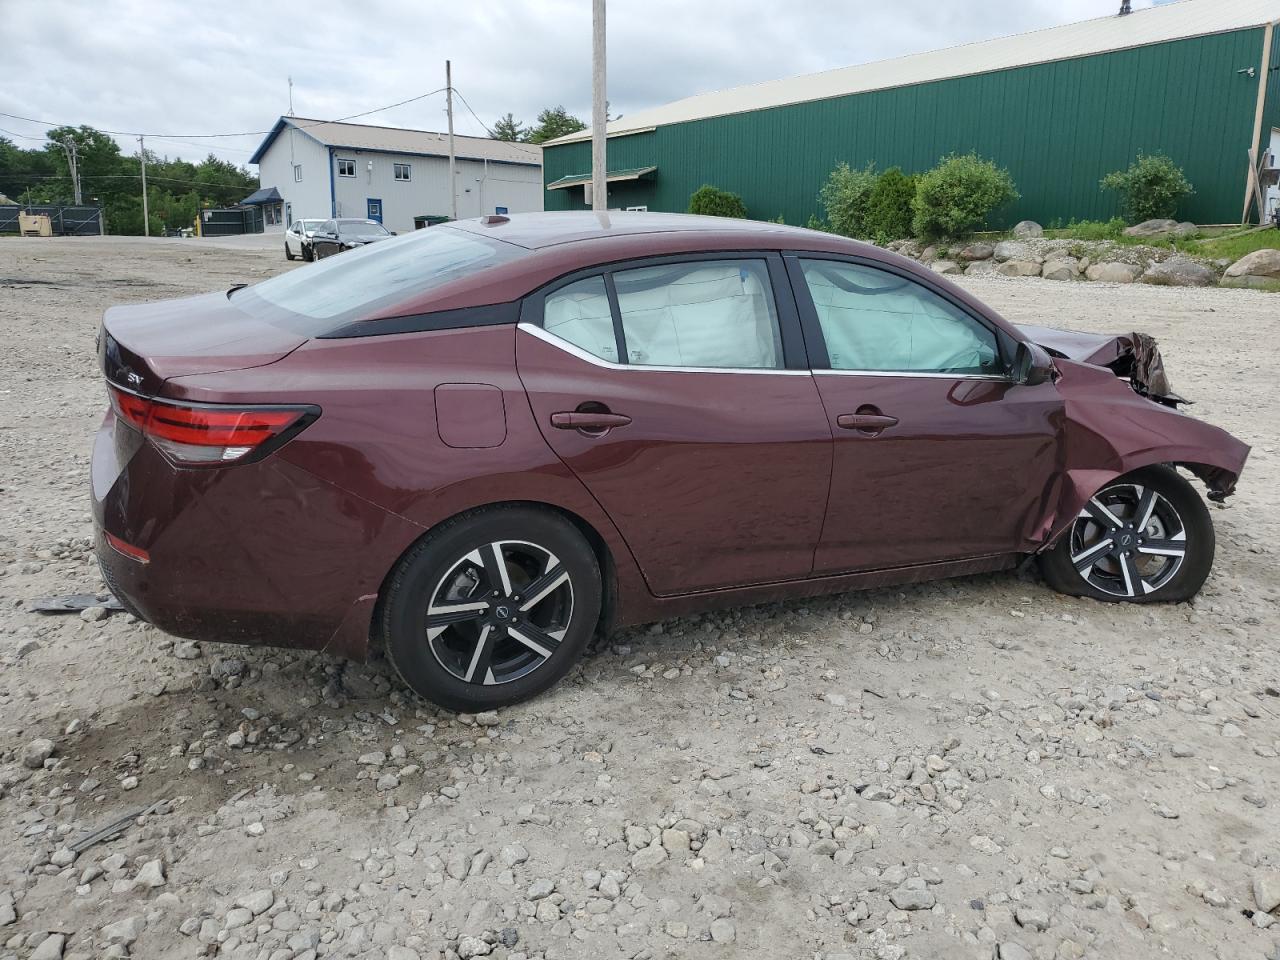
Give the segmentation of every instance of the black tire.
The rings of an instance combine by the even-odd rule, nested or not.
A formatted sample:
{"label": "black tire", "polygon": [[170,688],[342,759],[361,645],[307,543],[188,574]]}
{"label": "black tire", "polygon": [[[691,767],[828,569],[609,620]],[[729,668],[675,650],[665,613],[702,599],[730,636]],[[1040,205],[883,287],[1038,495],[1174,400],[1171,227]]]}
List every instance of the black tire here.
{"label": "black tire", "polygon": [[[419,695],[444,707],[465,712],[477,712],[510,705],[538,695],[562,679],[581,657],[600,619],[601,573],[594,551],[578,529],[554,512],[537,508],[497,507],[466,513],[445,522],[410,550],[397,566],[385,591],[381,627],[387,656],[405,683]],[[494,545],[502,555],[506,581],[495,561]],[[428,624],[428,610],[437,610]],[[463,608],[485,607],[484,612]]]}
{"label": "black tire", "polygon": [[[1214,527],[1208,509],[1195,488],[1169,466],[1145,467],[1109,483],[1093,497],[1058,543],[1038,559],[1046,583],[1061,593],[1109,602],[1153,603],[1186,601],[1199,593],[1212,567],[1216,547]],[[1141,530],[1138,526],[1140,511],[1150,520]],[[1153,492],[1152,506],[1146,509],[1147,490]]]}
{"label": "black tire", "polygon": [[313,247],[305,243],[300,246],[302,260],[305,262],[313,262],[315,258]]}
{"label": "black tire", "polygon": [[286,241],[284,245],[285,254],[287,261],[293,261],[295,258],[293,254],[287,241]]}

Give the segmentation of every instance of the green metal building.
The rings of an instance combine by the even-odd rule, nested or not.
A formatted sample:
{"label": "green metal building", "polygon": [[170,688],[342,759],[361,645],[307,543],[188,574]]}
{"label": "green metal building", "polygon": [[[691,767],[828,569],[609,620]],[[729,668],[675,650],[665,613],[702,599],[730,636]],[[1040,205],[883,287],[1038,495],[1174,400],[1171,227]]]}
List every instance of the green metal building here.
{"label": "green metal building", "polygon": [[[975,151],[1010,170],[1022,199],[997,214],[1004,227],[1023,219],[1051,222],[1114,217],[1117,197],[1098,188],[1103,175],[1127,167],[1139,153],[1165,153],[1182,167],[1197,191],[1181,208],[1180,217],[1204,224],[1240,222],[1249,191],[1249,149],[1280,156],[1280,0],[1182,0],[1176,3],[946,50],[704,94],[624,117],[608,126],[609,207],[684,212],[692,192],[705,183],[741,194],[751,217],[802,224],[819,212],[816,193],[837,163],[922,172],[950,153]],[[590,131],[546,143],[543,156],[546,210],[589,208]],[[1273,187],[1265,202],[1280,203]]]}

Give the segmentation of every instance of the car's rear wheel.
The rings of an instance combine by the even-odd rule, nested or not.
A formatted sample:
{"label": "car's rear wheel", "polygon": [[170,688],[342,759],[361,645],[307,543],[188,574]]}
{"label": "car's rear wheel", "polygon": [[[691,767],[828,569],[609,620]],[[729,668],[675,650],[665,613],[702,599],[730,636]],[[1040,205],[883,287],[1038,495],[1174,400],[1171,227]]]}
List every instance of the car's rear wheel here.
{"label": "car's rear wheel", "polygon": [[284,245],[285,254],[287,261],[293,261],[295,257],[287,240]]}
{"label": "car's rear wheel", "polygon": [[548,510],[501,507],[465,514],[439,527],[400,562],[384,598],[382,628],[387,654],[404,681],[421,696],[450,709],[475,712],[513,704],[541,693],[561,679],[579,659],[595,628],[600,614],[601,574],[592,546],[572,524]]}
{"label": "car's rear wheel", "polygon": [[1210,572],[1215,554],[1215,534],[1209,511],[1193,486],[1169,467],[1157,466],[1140,469],[1110,483],[1089,500],[1059,543],[1039,559],[1047,583],[1059,592],[1106,601],[1140,603],[1185,601],[1199,592]]}

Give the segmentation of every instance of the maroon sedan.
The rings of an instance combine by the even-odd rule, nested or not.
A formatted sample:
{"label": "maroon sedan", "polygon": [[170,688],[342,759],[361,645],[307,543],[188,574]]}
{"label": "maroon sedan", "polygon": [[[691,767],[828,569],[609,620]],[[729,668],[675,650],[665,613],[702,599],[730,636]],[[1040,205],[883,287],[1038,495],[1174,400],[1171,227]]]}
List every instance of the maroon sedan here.
{"label": "maroon sedan", "polygon": [[763,223],[664,215],[567,213],[490,218],[429,228],[228,292],[107,311],[99,345],[111,406],[96,440],[91,473],[99,552],[106,580],[125,605],[172,634],[199,639],[320,649],[360,659],[379,638],[406,682],[427,699],[471,711],[512,703],[544,690],[570,670],[594,632],[709,608],[1008,569],[1036,556],[1051,587],[1104,601],[1185,601],[1205,583],[1215,552],[1207,506],[1176,466],[1203,480],[1213,500],[1231,495],[1249,448],[1224,432],[1180,412],[1153,341],[1139,334],[1107,337],[1017,327],[934,273],[877,248],[830,235]]}

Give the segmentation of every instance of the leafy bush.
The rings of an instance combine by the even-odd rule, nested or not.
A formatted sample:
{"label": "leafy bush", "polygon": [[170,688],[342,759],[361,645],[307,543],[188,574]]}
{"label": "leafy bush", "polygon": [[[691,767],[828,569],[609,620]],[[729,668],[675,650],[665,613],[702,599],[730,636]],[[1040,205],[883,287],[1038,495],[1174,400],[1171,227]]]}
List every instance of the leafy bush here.
{"label": "leafy bush", "polygon": [[964,155],[952,155],[944,158],[937,167],[920,176],[913,204],[913,228],[916,235],[925,240],[964,237],[985,225],[988,217],[992,212],[1019,197],[1010,173],[991,162],[972,153]]}
{"label": "leafy bush", "polygon": [[846,163],[842,163],[832,171],[819,193],[818,200],[826,212],[826,226],[830,231],[844,236],[861,238],[868,236],[866,220],[869,201],[877,180],[873,164],[862,170],[854,170]]}
{"label": "leafy bush", "polygon": [[716,188],[710,185],[703,185],[691,195],[688,210],[690,214],[738,218],[747,218],[747,209],[740,196],[734,193]]}
{"label": "leafy bush", "polygon": [[912,204],[917,188],[917,177],[904,174],[897,166],[886,171],[878,177],[867,201],[865,216],[865,228],[867,236],[880,243],[911,237],[913,215]]}
{"label": "leafy bush", "polygon": [[1138,223],[1154,219],[1173,219],[1182,200],[1194,193],[1194,189],[1180,168],[1166,155],[1140,155],[1127,170],[1114,172],[1104,177],[1100,183],[1101,189],[1119,192],[1122,211],[1130,223]]}

